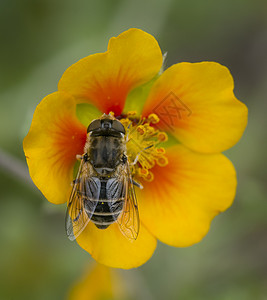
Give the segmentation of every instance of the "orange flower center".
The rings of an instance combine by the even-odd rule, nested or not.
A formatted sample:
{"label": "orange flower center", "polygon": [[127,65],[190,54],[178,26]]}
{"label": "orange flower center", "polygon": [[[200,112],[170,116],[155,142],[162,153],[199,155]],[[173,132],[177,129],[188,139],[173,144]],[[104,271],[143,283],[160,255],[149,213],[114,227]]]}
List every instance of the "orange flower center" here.
{"label": "orange flower center", "polygon": [[158,130],[155,125],[160,121],[156,114],[151,114],[146,118],[136,119],[136,112],[128,112],[120,121],[124,126],[126,130],[126,140],[127,154],[130,164],[131,170],[133,177],[139,179],[143,179],[150,182],[154,179],[152,168],[156,165],[163,167],[168,164],[168,160],[165,154],[165,150],[163,147],[159,147],[162,142],[167,141],[168,137],[166,133]]}

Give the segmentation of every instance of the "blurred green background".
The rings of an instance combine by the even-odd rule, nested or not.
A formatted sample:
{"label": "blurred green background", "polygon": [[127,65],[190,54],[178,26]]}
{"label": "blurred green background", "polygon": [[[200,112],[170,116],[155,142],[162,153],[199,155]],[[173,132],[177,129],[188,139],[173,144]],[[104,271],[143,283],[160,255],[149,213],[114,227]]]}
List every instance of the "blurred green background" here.
{"label": "blurred green background", "polygon": [[56,90],[58,81],[65,69],[79,59],[90,54],[106,50],[108,39],[131,27],[138,27],[154,35],[159,42],[163,52],[168,51],[167,66],[183,61],[196,62],[206,60],[219,62],[229,68],[235,80],[235,95],[249,107],[249,125],[241,141],[226,154],[236,166],[239,182],[236,199],[232,207],[213,221],[209,234],[198,245],[182,249],[169,247],[160,243],[152,259],[143,266],[135,270],[119,272],[125,277],[131,299],[171,299],[258,300],[267,299],[267,217],[266,186],[267,64],[267,1],[237,0],[212,1],[174,0],[97,1],[89,0],[0,0],[0,32],[1,36],[0,63],[0,226],[1,253],[0,258],[0,299],[54,300],[65,299],[71,286],[82,274],[87,266],[93,262],[89,254],[67,239],[64,229],[64,207],[49,204],[29,179],[22,148],[22,141],[28,130],[35,107],[44,96]]}

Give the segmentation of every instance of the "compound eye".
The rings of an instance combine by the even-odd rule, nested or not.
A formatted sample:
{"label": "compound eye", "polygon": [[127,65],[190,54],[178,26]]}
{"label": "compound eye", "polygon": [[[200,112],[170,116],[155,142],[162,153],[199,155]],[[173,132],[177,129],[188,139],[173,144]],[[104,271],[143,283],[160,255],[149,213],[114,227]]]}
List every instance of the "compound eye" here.
{"label": "compound eye", "polygon": [[121,122],[117,120],[113,120],[112,128],[117,131],[122,133],[125,134],[125,129]]}
{"label": "compound eye", "polygon": [[101,128],[101,123],[99,119],[95,120],[93,120],[89,125],[87,129],[87,133],[88,133],[90,132],[98,129]]}

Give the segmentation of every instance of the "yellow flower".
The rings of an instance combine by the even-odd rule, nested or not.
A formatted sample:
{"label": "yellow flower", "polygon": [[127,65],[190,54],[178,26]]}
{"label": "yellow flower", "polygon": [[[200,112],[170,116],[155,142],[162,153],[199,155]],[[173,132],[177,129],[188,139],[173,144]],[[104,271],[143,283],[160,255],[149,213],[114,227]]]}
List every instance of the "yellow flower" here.
{"label": "yellow flower", "polygon": [[67,299],[70,300],[113,300],[126,299],[126,290],[123,283],[123,278],[120,278],[118,274],[114,270],[100,264],[96,264],[93,268],[88,268],[85,273],[83,277],[73,285],[70,291]]}
{"label": "yellow flower", "polygon": [[123,123],[130,138],[127,144],[127,154],[131,163],[138,157],[131,170],[134,179],[143,185],[143,189],[136,188],[140,218],[140,231],[137,239],[133,242],[129,242],[120,231],[117,222],[100,231],[91,221],[77,239],[78,244],[92,255],[94,259],[101,263],[112,267],[129,268],[140,266],[151,257],[156,247],[157,239],[169,245],[179,247],[189,246],[200,241],[207,234],[212,219],[231,205],[235,195],[236,185],[235,169],[231,163],[221,152],[230,148],[240,139],[247,124],[247,107],[237,99],[233,92],[234,86],[232,76],[227,68],[215,62],[187,63],[177,63],[162,73],[162,54],[157,42],[152,36],[138,29],[130,29],[109,41],[108,52],[88,56],[69,67],[65,72],[59,82],[58,91],[45,97],[36,108],[31,127],[23,145],[31,177],[36,185],[50,202],[57,204],[66,202],[70,195],[77,154],[83,154],[87,136],[86,128],[92,120],[111,112]]}

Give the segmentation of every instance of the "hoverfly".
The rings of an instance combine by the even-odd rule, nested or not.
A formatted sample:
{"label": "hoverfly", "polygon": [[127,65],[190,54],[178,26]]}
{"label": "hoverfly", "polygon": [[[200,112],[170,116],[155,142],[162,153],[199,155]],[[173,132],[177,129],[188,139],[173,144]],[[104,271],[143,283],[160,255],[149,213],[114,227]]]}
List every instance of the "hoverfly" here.
{"label": "hoverfly", "polygon": [[76,179],[73,182],[73,188],[68,202],[65,223],[66,232],[69,239],[74,240],[80,235],[90,221],[94,223],[97,228],[104,229],[117,222],[123,234],[131,240],[136,239],[139,231],[139,218],[137,202],[134,189],[134,182],[131,175],[130,166],[126,152],[126,141],[127,139],[125,129],[122,123],[111,115],[103,114],[101,118],[93,120],[89,125],[87,129],[87,139],[84,150],[85,153],[79,157],[81,160]]}

